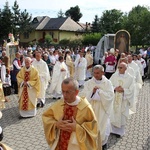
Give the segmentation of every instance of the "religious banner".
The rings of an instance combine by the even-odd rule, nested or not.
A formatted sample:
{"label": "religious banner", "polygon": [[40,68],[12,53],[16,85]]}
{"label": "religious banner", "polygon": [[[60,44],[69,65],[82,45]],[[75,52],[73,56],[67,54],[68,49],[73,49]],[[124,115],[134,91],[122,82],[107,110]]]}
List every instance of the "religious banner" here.
{"label": "religious banner", "polygon": [[15,55],[18,50],[18,45],[9,45],[9,55],[10,59],[10,63],[11,65],[14,59],[15,59]]}
{"label": "religious banner", "polygon": [[124,30],[120,30],[115,34],[114,43],[114,48],[119,50],[119,53],[128,53],[129,52],[130,42],[130,35],[128,31]]}

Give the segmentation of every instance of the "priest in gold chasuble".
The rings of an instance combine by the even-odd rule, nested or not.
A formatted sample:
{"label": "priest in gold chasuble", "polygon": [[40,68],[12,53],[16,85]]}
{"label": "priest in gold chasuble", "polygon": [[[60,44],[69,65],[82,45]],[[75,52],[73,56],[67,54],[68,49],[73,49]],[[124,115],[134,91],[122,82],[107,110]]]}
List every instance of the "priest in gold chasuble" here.
{"label": "priest in gold chasuble", "polygon": [[40,81],[39,77],[38,72],[31,64],[31,60],[32,61],[29,57],[26,57],[25,60],[25,66],[22,68],[21,69],[17,75],[17,79],[19,90],[19,110],[21,117],[32,117],[36,115],[37,109],[36,110],[37,100],[38,94],[40,90]]}
{"label": "priest in gold chasuble", "polygon": [[79,91],[78,89],[78,85],[77,81],[71,78],[68,78],[62,81],[62,89],[63,99],[60,100],[51,105],[50,108],[44,112],[42,116],[45,135],[47,142],[52,150],[96,150],[100,149],[101,150],[101,145],[97,144],[98,133],[97,126],[97,121],[91,106],[88,101],[84,98],[77,96]]}

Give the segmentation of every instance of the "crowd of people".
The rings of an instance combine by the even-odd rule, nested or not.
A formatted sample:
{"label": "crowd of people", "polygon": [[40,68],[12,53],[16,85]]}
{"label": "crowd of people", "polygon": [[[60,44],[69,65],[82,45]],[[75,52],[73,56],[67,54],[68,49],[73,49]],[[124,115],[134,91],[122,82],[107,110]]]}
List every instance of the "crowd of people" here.
{"label": "crowd of people", "polygon": [[33,50],[31,46],[26,49],[21,48],[16,52],[15,57],[11,65],[5,50],[2,51],[2,57],[0,58],[1,66],[1,92],[3,91],[4,95],[0,97],[2,102],[9,102],[9,96],[12,94],[18,94],[18,105],[20,117],[18,118],[34,117],[37,112],[37,108],[44,107],[46,99],[45,100],[46,89],[52,99],[57,100],[48,110],[44,112],[42,116],[45,134],[46,139],[51,149],[62,150],[94,149],[107,149],[107,142],[110,134],[114,134],[118,138],[122,137],[125,133],[125,126],[129,116],[136,112],[136,104],[138,100],[138,95],[141,88],[147,75],[148,62],[146,58],[150,56],[150,47],[148,50],[140,49],[139,54],[127,53],[120,53],[118,49],[115,50],[112,48],[105,53],[101,61],[101,64],[94,65],[94,60],[91,48],[83,49],[79,47],[74,51],[69,47],[62,49],[61,47],[57,49],[53,47],[47,48],[37,48],[37,50]]}

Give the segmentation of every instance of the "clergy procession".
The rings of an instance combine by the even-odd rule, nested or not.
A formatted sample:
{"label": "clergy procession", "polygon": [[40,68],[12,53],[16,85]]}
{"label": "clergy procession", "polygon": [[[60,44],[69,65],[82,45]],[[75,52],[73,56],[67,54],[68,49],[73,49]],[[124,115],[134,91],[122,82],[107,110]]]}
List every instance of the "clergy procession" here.
{"label": "clergy procession", "polygon": [[[45,140],[49,146],[50,150],[104,150],[109,149],[108,142],[111,135],[115,136],[118,140],[126,136],[126,129],[127,123],[133,115],[137,113],[136,107],[139,99],[139,94],[147,77],[148,67],[148,62],[150,47],[147,51],[142,49],[137,53],[127,52],[129,53],[120,53],[119,49],[112,48],[105,52],[100,64],[94,64],[94,51],[91,47],[83,48],[79,46],[75,49],[67,47],[65,48],[52,46],[48,48],[37,47],[35,51],[30,46],[26,48],[20,47],[15,55],[15,59],[11,62],[5,48],[3,48],[2,55],[0,59],[1,68],[0,93],[0,108],[2,112],[5,110],[5,105],[8,105],[12,101],[11,96],[15,96],[18,102],[17,110],[18,112],[18,119],[26,122],[28,118],[32,119],[36,118],[38,111],[44,110],[41,114],[42,124],[37,124],[37,126],[42,126],[45,136]],[[2,127],[0,127],[0,140],[6,138]],[[9,150],[11,148],[0,142],[0,149]],[[48,106],[46,106],[48,99],[52,99],[54,101]],[[45,106],[47,109],[43,110]]]}

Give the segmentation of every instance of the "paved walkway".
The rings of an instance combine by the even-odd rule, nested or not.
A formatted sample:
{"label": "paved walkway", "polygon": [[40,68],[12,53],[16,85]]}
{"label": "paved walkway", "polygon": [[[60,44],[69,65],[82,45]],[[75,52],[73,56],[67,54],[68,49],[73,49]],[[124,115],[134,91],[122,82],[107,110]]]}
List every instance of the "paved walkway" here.
{"label": "paved walkway", "polygon": [[[41,116],[44,110],[45,110],[50,106],[53,101],[54,100],[48,99],[49,95],[47,94],[46,104],[44,108],[39,108],[36,117],[27,119],[23,119],[19,120],[19,115],[17,103],[17,96],[15,95],[11,95],[10,100],[11,98],[10,102],[6,103],[6,108],[1,112],[3,112],[3,116],[1,120],[0,119],[0,124],[2,127],[4,131],[4,137],[3,142],[9,145],[12,149],[17,150],[49,150],[49,148],[45,140],[42,123]],[[113,135],[111,135],[108,142],[108,146],[109,146],[108,150],[150,150],[150,80],[146,80],[148,81],[145,81],[144,85],[139,95],[139,100],[137,104],[137,113],[132,115],[127,124],[126,129],[126,135],[121,138],[117,138]]]}

